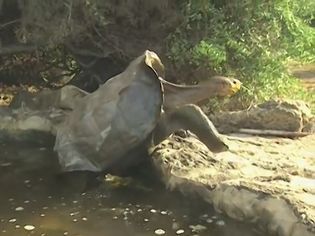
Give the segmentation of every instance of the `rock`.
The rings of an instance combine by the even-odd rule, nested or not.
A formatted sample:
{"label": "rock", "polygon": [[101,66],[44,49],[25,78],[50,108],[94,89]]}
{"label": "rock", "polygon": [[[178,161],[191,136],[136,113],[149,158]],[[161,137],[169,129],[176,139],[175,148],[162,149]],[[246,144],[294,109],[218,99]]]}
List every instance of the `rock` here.
{"label": "rock", "polygon": [[81,98],[87,95],[88,93],[72,85],[67,85],[57,90],[45,89],[36,94],[33,94],[29,92],[23,91],[15,96],[11,102],[9,106],[12,109],[18,109],[22,107],[28,109],[36,111],[52,109],[58,108],[61,109],[73,109],[74,104]]}
{"label": "rock", "polygon": [[[227,137],[227,143],[230,147],[230,151],[214,154],[208,151],[204,144],[194,137],[183,138],[172,134],[168,139],[160,143],[151,153],[154,166],[167,188],[180,191],[186,195],[196,195],[213,206],[219,212],[239,221],[251,222],[266,227],[266,232],[280,236],[287,236],[314,235],[307,229],[314,226],[315,218],[314,173],[314,165],[315,137],[309,136],[305,137],[300,140],[276,139],[265,139],[258,137]],[[299,177],[293,172],[298,170]],[[288,149],[292,154],[288,156]]]}
{"label": "rock", "polygon": [[210,118],[215,124],[219,131],[226,133],[234,132],[241,128],[257,129],[276,130],[290,131],[295,132],[299,132],[303,130],[305,126],[309,123],[313,116],[312,117],[311,111],[307,104],[301,101],[291,100],[271,100],[264,103],[254,106],[247,110],[238,111],[232,112],[223,112],[219,114],[213,115]]}

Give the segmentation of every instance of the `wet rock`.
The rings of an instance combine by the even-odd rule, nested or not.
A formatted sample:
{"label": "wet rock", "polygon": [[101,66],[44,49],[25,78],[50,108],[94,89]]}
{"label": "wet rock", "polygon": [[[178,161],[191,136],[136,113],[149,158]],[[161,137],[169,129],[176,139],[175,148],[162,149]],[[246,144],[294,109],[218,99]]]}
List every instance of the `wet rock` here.
{"label": "wet rock", "polygon": [[278,130],[298,132],[303,130],[311,120],[313,116],[309,107],[305,102],[294,100],[271,100],[264,103],[254,106],[247,110],[238,111],[232,112],[223,112],[219,114],[213,115],[210,118],[214,123],[220,132],[227,133],[233,132],[241,128],[258,129]]}

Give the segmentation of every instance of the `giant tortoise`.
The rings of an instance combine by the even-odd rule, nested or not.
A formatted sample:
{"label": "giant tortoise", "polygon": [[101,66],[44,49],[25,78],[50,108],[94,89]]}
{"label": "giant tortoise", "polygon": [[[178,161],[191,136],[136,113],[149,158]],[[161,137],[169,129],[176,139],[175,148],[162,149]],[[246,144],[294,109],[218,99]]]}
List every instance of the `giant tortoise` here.
{"label": "giant tortoise", "polygon": [[[199,107],[191,105],[189,101],[177,101],[172,99],[176,93],[173,89],[182,89],[181,87],[163,80],[164,67],[159,58],[154,52],[146,50],[143,54],[131,62],[125,71],[109,80],[96,91],[81,98],[72,108],[64,123],[58,128],[54,150],[58,152],[59,162],[63,171],[87,171],[98,172],[122,166],[127,167],[139,157],[130,153],[139,147],[155,145],[164,139],[173,132],[181,128],[191,130],[211,151],[218,152],[228,149],[213,125]],[[240,85],[239,81],[235,80],[234,85],[228,95],[238,91]],[[164,97],[165,88],[168,89],[168,95]],[[167,102],[165,112],[164,107],[165,101]]]}

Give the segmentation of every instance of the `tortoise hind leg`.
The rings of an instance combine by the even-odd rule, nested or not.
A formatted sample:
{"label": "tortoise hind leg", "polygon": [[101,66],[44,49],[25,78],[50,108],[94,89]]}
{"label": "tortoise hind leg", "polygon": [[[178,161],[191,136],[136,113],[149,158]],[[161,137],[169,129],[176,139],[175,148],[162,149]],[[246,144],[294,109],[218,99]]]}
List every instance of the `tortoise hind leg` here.
{"label": "tortoise hind leg", "polygon": [[228,150],[228,146],[225,144],[217,130],[213,124],[198,106],[190,104],[175,109],[170,112],[164,113],[156,128],[153,133],[153,142],[155,146],[171,134],[180,129],[190,130],[194,134],[213,152],[220,152]]}

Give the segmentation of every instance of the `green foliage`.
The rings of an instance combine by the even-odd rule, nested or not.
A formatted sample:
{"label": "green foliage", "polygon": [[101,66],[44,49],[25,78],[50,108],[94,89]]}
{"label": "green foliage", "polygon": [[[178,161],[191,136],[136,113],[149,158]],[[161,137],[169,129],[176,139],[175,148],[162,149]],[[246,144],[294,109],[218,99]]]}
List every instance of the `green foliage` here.
{"label": "green foliage", "polygon": [[303,89],[296,80],[289,75],[286,69],[287,60],[294,60],[306,62],[315,62],[315,29],[308,25],[314,17],[315,9],[315,3],[311,0],[285,0],[269,1],[247,0],[234,1],[204,0],[182,2],[182,11],[186,19],[168,39],[169,52],[168,58],[180,67],[185,68],[188,64],[196,68],[205,67],[210,72],[208,76],[219,73],[234,76],[243,82],[244,88],[229,105],[235,108],[238,103],[241,109],[254,102],[266,100],[272,97],[288,97],[298,99],[303,99],[313,102],[315,97]]}

